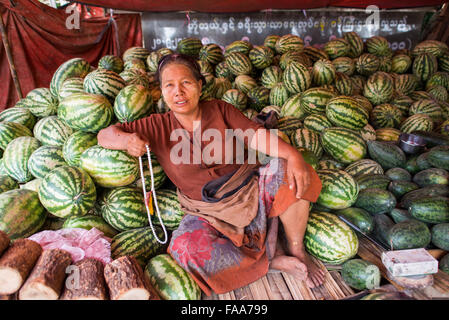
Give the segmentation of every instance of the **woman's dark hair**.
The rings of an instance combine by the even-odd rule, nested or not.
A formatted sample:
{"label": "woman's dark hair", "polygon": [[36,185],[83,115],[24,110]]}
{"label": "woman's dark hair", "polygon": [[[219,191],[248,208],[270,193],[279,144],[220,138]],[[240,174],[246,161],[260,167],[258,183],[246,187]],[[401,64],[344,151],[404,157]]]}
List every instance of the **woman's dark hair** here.
{"label": "woman's dark hair", "polygon": [[201,80],[204,87],[206,83],[205,77],[201,74],[201,70],[199,65],[195,59],[187,55],[175,53],[176,54],[171,54],[163,56],[160,60],[158,64],[158,68],[156,73],[156,77],[161,84],[161,75],[164,68],[169,65],[173,63],[183,64],[190,69],[193,75],[196,80]]}

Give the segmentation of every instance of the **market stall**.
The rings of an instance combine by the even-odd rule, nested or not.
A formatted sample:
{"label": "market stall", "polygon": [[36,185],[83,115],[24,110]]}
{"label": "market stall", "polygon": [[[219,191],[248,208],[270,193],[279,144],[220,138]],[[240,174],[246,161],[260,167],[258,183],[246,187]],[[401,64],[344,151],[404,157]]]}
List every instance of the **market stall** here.
{"label": "market stall", "polygon": [[[291,1],[224,1],[216,3],[167,1],[82,1],[86,4],[143,14],[105,12],[105,17],[81,18],[79,28],[67,29],[67,10],[50,8],[36,1],[0,1],[0,13],[4,24],[2,39],[5,45],[0,53],[1,75],[5,82],[0,99],[0,298],[5,299],[50,299],[233,300],[442,299],[449,296],[449,57],[447,29],[442,27],[447,19],[447,5],[440,1],[411,1],[404,9],[401,1],[378,2],[373,5],[393,10],[374,11],[351,1],[303,1],[300,7]],[[167,251],[171,237],[185,215],[173,183],[153,153],[137,158],[124,151],[100,147],[97,133],[117,122],[122,124],[169,111],[156,76],[160,60],[176,51],[197,60],[204,81],[200,101],[224,100],[252,121],[269,118],[278,136],[299,151],[306,162],[315,169],[323,185],[318,199],[311,207],[303,243],[315,266],[324,273],[324,283],[312,288],[288,273],[274,270],[246,286],[224,293],[205,295],[194,276],[183,269]],[[271,157],[259,152],[259,162],[268,163]]]}

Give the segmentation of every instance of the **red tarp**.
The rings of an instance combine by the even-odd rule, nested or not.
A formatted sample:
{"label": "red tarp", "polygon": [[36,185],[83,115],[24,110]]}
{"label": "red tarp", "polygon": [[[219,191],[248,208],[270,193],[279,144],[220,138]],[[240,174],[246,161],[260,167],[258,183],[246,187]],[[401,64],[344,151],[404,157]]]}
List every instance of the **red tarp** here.
{"label": "red tarp", "polygon": [[286,10],[318,8],[322,7],[333,6],[364,8],[370,5],[376,5],[382,8],[395,8],[416,7],[440,5],[447,1],[427,0],[372,0],[366,1],[344,0],[304,0],[300,1],[284,0],[218,0],[213,1],[207,0],[113,0],[81,0],[80,2],[96,6],[126,10],[159,12],[174,11],[222,12],[245,12],[258,11],[268,9],[282,9]]}
{"label": "red tarp", "polygon": [[[57,10],[47,6],[35,0],[13,0],[13,7],[10,0],[0,0],[0,11],[2,15],[22,91],[24,96],[31,90],[38,87],[48,87],[53,74],[60,64],[74,57],[82,57],[91,63],[95,65],[102,56],[109,54],[121,55],[129,47],[142,45],[141,19],[139,14],[122,14],[115,17],[117,28],[106,18],[93,18],[80,21],[80,29],[69,30],[66,26],[66,19],[71,15],[63,9]],[[18,98],[11,75],[4,47],[0,44],[0,78],[2,82],[0,88],[0,111],[14,105]],[[118,44],[116,39],[118,34]]]}

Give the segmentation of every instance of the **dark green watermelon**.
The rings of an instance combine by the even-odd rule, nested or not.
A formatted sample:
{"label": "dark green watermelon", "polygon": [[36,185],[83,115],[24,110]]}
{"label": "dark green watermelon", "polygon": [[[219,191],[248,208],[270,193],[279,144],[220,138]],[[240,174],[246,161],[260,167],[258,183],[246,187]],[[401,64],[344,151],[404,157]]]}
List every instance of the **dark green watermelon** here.
{"label": "dark green watermelon", "polygon": [[347,208],[335,211],[335,214],[340,217],[341,216],[359,228],[362,232],[369,233],[374,229],[374,220],[372,216],[365,210],[360,208],[349,207]]}
{"label": "dark green watermelon", "polygon": [[439,185],[429,185],[429,186],[412,191],[409,192],[402,196],[399,205],[400,208],[408,209],[412,202],[423,197],[434,196],[449,196],[449,186]]}
{"label": "dark green watermelon", "polygon": [[385,174],[387,176],[392,180],[394,181],[398,180],[407,181],[411,181],[412,177],[412,176],[406,169],[402,168],[391,168],[386,171]]}
{"label": "dark green watermelon", "polygon": [[342,268],[341,273],[342,277],[346,284],[353,288],[360,290],[369,289],[373,289],[379,287],[381,278],[380,270],[376,265],[367,261],[360,259],[351,259],[342,264]]}
{"label": "dark green watermelon", "polygon": [[440,259],[439,264],[439,269],[448,274],[449,274],[449,253],[448,253]]}
{"label": "dark green watermelon", "polygon": [[432,240],[431,240],[433,244],[437,247],[446,251],[449,251],[449,223],[440,223],[442,224],[437,224],[433,226],[431,230]]}
{"label": "dark green watermelon", "polygon": [[374,222],[375,224],[373,234],[377,240],[378,240],[388,246],[389,246],[389,240],[388,235],[390,230],[395,224],[392,219],[388,216],[384,214],[378,214],[374,216]]}
{"label": "dark green watermelon", "polygon": [[357,200],[354,205],[355,207],[364,209],[373,215],[386,213],[391,211],[396,205],[396,199],[392,193],[386,190],[373,188],[368,188],[370,189],[365,189],[359,192]]}
{"label": "dark green watermelon", "polygon": [[398,199],[399,199],[405,194],[411,191],[419,189],[419,186],[413,182],[409,181],[399,180],[395,180],[397,181],[391,181],[389,185],[388,186],[388,191],[389,191]]}
{"label": "dark green watermelon", "polygon": [[359,187],[359,191],[370,188],[374,188],[386,190],[391,180],[388,176],[381,174],[368,174],[364,175],[360,175],[356,177],[355,178],[356,181]]}
{"label": "dark green watermelon", "polygon": [[390,215],[396,224],[397,223],[407,221],[415,219],[408,211],[408,210],[396,208],[390,211]]}
{"label": "dark green watermelon", "polygon": [[388,232],[388,238],[389,246],[394,250],[398,250],[418,248],[425,248],[430,244],[431,240],[431,234],[429,229],[425,223],[418,221],[414,220],[410,220],[395,224]]}
{"label": "dark green watermelon", "polygon": [[409,208],[409,211],[412,216],[417,219],[424,222],[437,224],[440,223],[449,223],[449,198],[440,196],[434,196],[432,197],[423,197],[412,202]]}
{"label": "dark green watermelon", "polygon": [[421,187],[423,187],[434,184],[448,185],[449,183],[449,172],[443,169],[437,168],[431,168],[421,171],[413,176],[413,181]]}

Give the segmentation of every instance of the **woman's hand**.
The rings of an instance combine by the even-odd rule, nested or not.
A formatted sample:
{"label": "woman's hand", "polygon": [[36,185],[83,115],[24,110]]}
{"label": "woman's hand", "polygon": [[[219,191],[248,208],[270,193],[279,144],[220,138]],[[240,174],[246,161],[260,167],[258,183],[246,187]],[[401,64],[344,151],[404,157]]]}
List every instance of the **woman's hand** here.
{"label": "woman's hand", "polygon": [[291,188],[296,194],[296,196],[299,200],[310,185],[310,174],[307,165],[302,156],[299,152],[298,152],[288,158],[287,159],[287,174],[289,186],[290,190]]}
{"label": "woman's hand", "polygon": [[146,153],[146,145],[150,146],[147,140],[143,139],[136,133],[133,133],[129,135],[127,142],[127,149],[126,149],[129,154],[136,157],[140,157]]}

